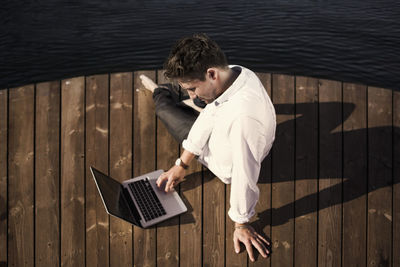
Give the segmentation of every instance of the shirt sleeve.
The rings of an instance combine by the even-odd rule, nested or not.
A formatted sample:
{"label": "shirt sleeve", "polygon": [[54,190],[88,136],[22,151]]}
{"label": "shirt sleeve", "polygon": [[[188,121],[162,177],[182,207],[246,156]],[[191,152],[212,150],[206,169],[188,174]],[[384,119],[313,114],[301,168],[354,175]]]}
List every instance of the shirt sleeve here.
{"label": "shirt sleeve", "polygon": [[264,149],[266,141],[262,129],[261,123],[254,119],[246,116],[238,118],[232,125],[229,137],[232,145],[232,172],[231,183],[230,206],[228,214],[233,221],[239,223],[244,223],[249,222],[250,218],[255,214],[255,207],[259,197],[259,188],[257,187],[257,183],[260,171],[262,158],[262,150]]}
{"label": "shirt sleeve", "polygon": [[200,114],[194,123],[189,133],[187,138],[183,141],[182,145],[184,149],[198,156],[201,154],[210,137],[213,127],[214,119],[213,114],[207,110],[207,106]]}

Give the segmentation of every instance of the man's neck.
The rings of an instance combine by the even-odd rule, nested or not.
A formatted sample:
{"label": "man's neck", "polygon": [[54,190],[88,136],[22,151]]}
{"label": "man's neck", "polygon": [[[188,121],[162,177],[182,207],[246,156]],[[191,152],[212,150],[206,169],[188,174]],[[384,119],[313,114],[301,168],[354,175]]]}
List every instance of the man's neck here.
{"label": "man's neck", "polygon": [[240,71],[230,68],[226,69],[228,70],[224,70],[220,72],[221,88],[220,92],[219,92],[218,96],[222,95],[234,82],[236,80],[240,73]]}

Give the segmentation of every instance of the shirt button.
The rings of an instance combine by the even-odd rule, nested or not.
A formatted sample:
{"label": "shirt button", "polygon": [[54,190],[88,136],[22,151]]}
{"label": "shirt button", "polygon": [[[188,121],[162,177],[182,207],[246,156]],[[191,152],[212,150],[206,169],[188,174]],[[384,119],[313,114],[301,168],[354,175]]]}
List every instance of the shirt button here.
{"label": "shirt button", "polygon": [[219,102],[215,101],[215,106],[218,106],[219,104]]}

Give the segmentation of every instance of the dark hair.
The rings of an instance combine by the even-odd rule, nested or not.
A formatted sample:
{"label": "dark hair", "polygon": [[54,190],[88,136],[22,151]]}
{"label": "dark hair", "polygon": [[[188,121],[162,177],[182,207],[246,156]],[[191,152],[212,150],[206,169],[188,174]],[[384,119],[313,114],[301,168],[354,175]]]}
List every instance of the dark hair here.
{"label": "dark hair", "polygon": [[191,37],[186,37],[181,39],[173,46],[169,55],[164,64],[165,71],[164,76],[170,79],[180,79],[185,81],[196,80],[204,81],[207,69],[211,67],[217,67],[226,68],[228,65],[227,60],[225,55],[219,46],[205,34],[196,34]]}

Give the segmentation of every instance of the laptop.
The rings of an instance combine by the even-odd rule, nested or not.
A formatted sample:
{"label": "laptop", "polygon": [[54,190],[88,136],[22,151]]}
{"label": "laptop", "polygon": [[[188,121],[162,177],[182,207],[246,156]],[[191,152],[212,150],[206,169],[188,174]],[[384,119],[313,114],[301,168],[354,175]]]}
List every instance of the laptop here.
{"label": "laptop", "polygon": [[164,171],[158,170],[120,183],[109,176],[90,166],[90,169],[101,197],[107,213],[137,226],[144,228],[151,226],[187,211],[187,208],[177,192],[173,190],[167,193],[164,190],[157,187],[156,182],[158,178]]}

